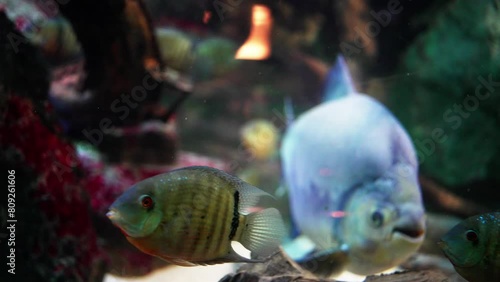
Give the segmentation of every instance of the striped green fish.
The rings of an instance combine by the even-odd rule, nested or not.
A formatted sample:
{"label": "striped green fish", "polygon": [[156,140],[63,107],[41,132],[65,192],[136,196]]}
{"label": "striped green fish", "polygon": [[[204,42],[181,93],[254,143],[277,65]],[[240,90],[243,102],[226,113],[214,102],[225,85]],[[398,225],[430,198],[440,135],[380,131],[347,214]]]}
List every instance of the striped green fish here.
{"label": "striped green fish", "polygon": [[[260,261],[276,252],[286,231],[279,211],[273,207],[254,212],[250,212],[261,196],[270,195],[265,192],[235,177],[217,169],[206,167],[186,167],[148,178],[132,186],[112,204],[107,215],[113,223],[122,230],[129,242],[145,253],[161,258],[171,263],[184,266],[203,265],[230,262],[255,262]],[[231,246],[231,241],[238,241],[251,252],[251,258],[246,258],[236,253]]]}
{"label": "striped green fish", "polygon": [[463,277],[471,282],[500,281],[500,212],[493,212],[475,216],[468,218],[455,226],[446,234],[443,237],[438,243],[444,253],[454,266],[455,270]]}

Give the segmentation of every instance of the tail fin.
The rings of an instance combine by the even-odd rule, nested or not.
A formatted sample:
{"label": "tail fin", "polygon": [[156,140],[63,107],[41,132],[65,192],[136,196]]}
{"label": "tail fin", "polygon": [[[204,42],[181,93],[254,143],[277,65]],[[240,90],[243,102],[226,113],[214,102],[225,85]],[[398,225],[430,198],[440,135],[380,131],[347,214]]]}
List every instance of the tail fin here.
{"label": "tail fin", "polygon": [[250,214],[246,216],[246,224],[242,233],[241,244],[251,251],[252,258],[264,258],[269,256],[278,251],[278,248],[286,234],[286,229],[280,214],[278,210],[274,208],[269,208],[259,212]]}
{"label": "tail fin", "polygon": [[337,59],[334,66],[331,69],[328,75],[325,85],[323,97],[323,102],[330,101],[338,98],[343,97],[351,93],[355,92],[354,86],[345,60],[342,55],[338,55]]}

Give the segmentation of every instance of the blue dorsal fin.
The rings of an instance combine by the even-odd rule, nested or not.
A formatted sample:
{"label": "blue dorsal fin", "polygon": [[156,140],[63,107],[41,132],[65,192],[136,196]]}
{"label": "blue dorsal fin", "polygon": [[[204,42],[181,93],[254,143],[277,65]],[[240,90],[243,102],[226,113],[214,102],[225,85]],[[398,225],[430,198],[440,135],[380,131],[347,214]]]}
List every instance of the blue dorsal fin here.
{"label": "blue dorsal fin", "polygon": [[284,115],[285,113],[286,123],[287,127],[290,126],[294,119],[295,119],[293,107],[291,98],[289,97],[285,97],[284,102]]}
{"label": "blue dorsal fin", "polygon": [[323,93],[323,102],[330,101],[338,98],[343,97],[351,93],[355,92],[355,90],[350,73],[345,60],[342,55],[338,55],[337,59],[334,65],[331,69],[328,75]]}

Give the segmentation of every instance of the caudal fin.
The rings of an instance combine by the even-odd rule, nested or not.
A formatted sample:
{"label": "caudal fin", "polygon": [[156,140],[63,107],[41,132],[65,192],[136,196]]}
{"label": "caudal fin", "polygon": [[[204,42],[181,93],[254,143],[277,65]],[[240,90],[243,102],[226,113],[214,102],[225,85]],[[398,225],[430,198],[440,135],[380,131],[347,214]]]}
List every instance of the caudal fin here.
{"label": "caudal fin", "polygon": [[246,221],[240,242],[244,246],[251,251],[252,258],[264,258],[269,256],[278,251],[278,248],[286,234],[286,230],[281,216],[278,210],[274,208],[270,208],[257,212],[246,215]]}
{"label": "caudal fin", "polygon": [[355,93],[355,90],[351,76],[345,60],[343,56],[339,55],[334,65],[328,74],[323,94],[323,102],[330,101],[342,97],[346,96],[351,93]]}

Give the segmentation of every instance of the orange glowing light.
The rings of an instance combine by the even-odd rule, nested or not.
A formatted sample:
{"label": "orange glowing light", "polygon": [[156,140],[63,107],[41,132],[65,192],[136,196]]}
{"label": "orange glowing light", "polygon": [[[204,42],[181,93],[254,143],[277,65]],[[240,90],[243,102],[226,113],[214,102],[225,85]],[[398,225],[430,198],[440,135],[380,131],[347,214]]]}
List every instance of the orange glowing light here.
{"label": "orange glowing light", "polygon": [[346,212],[342,211],[332,211],[330,214],[331,217],[336,218],[340,218],[346,216]]}
{"label": "orange glowing light", "polygon": [[249,36],[243,45],[238,50],[235,56],[236,59],[251,60],[262,60],[266,59],[270,56],[271,50],[269,39],[272,25],[272,19],[270,9],[263,5],[253,5],[252,10],[252,24]]}

